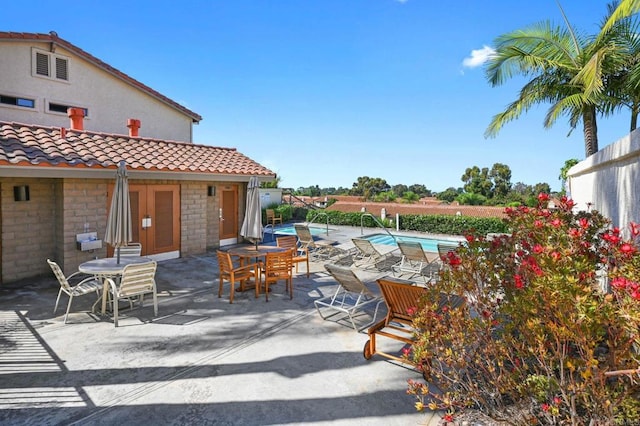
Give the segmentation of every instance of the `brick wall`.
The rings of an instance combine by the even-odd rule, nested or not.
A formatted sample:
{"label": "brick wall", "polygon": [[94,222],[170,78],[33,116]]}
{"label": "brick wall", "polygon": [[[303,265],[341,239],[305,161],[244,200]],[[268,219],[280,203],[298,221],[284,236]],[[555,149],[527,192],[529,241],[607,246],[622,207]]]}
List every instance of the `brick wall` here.
{"label": "brick wall", "polygon": [[181,244],[181,256],[204,253],[207,246],[207,182],[188,182],[181,184]]}
{"label": "brick wall", "polygon": [[[55,180],[51,179],[3,178],[0,182],[0,200],[2,223],[1,241],[2,247],[2,282],[9,282],[32,276],[42,275],[51,271],[45,260],[55,255],[55,243],[56,239],[55,226],[56,215]],[[14,186],[28,185],[30,199],[26,201],[14,201]]]}
{"label": "brick wall", "polygon": [[206,205],[206,213],[207,217],[206,226],[206,249],[216,249],[220,247],[219,237],[220,229],[219,211],[220,205],[220,195],[218,189],[218,184],[214,182],[207,185],[215,188],[215,195],[207,196]]}

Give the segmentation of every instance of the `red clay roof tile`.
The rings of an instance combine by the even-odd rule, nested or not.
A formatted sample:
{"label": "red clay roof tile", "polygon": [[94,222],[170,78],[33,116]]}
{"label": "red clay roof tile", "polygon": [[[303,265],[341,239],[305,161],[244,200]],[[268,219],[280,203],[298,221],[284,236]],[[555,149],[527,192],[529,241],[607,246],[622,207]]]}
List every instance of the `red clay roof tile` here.
{"label": "red clay roof tile", "polygon": [[275,177],[275,173],[240,153],[234,148],[227,148],[148,138],[132,137],[95,132],[67,130],[65,139],[61,139],[61,133],[59,128],[0,121],[0,164],[22,166],[43,165],[100,168],[115,168],[121,159],[126,161],[128,168],[134,170],[167,171],[176,171],[232,175],[252,175],[270,177]]}

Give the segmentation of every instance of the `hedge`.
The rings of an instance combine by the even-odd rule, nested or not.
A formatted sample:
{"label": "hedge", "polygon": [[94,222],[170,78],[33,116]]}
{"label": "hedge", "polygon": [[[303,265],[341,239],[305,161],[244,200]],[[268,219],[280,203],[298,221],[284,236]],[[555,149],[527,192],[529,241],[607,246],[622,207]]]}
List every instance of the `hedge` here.
{"label": "hedge", "polygon": [[[405,231],[411,231],[452,235],[464,235],[471,232],[483,235],[489,233],[500,233],[509,232],[506,224],[502,218],[492,218],[444,215],[401,215],[399,229]],[[364,214],[359,212],[351,213],[345,213],[337,211],[325,211],[309,210],[306,215],[306,221],[323,224],[328,223],[332,225],[361,226],[372,228],[380,227],[369,214]],[[395,228],[395,223],[388,219],[383,220],[375,218],[387,227]]]}

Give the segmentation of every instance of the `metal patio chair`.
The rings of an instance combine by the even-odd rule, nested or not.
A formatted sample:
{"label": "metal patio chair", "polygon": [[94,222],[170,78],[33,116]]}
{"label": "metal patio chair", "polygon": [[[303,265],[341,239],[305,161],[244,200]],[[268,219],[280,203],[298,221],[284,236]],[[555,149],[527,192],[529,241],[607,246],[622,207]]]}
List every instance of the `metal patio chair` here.
{"label": "metal patio chair", "polygon": [[[371,324],[376,321],[379,306],[385,301],[379,296],[375,296],[350,268],[343,267],[332,264],[326,264],[325,268],[333,277],[337,281],[339,285],[334,294],[314,301],[314,304],[320,316],[325,320],[341,313],[347,315],[353,328],[358,332],[367,327]],[[375,304],[375,308],[372,319],[363,325],[356,326],[356,317],[364,313],[366,308]],[[323,314],[323,311],[334,311],[330,314]]]}
{"label": "metal patio chair", "polygon": [[419,242],[407,241],[398,240],[397,244],[402,256],[401,261],[392,267],[393,273],[401,276],[408,274],[410,279],[416,276],[420,276],[426,284],[432,279],[439,269],[439,264],[438,259],[430,260],[427,256]]}
{"label": "metal patio chair", "polygon": [[110,288],[110,293],[112,300],[114,319],[114,326],[118,328],[118,304],[119,300],[125,299],[132,305],[132,298],[137,297],[141,307],[144,302],[144,295],[151,293],[153,297],[154,313],[154,317],[158,315],[157,294],[155,275],[157,267],[157,262],[152,260],[148,262],[129,264],[125,266],[118,282],[112,278],[106,278]]}
{"label": "metal patio chair", "polygon": [[383,271],[389,270],[392,266],[397,264],[402,258],[397,253],[398,249],[385,253],[380,252],[371,242],[370,240],[362,238],[353,238],[352,241],[356,249],[353,259],[354,266],[366,269],[372,267],[378,270]]}
{"label": "metal patio chair", "polygon": [[[103,284],[100,280],[93,276],[87,276],[79,271],[67,276],[65,276],[62,270],[56,262],[46,259],[58,281],[60,286],[53,313],[55,314],[60,300],[61,294],[64,293],[69,296],[69,300],[64,319],[64,324],[66,324],[73,298],[95,292],[97,296],[97,300],[92,307],[92,313],[94,310],[96,305],[100,299],[100,292],[103,288]],[[82,276],[86,276],[84,278],[74,284],[71,283]]]}

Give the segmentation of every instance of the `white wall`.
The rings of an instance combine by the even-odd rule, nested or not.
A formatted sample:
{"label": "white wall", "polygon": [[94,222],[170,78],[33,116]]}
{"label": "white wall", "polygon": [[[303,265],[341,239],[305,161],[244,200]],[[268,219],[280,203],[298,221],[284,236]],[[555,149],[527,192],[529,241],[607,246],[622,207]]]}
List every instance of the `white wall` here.
{"label": "white wall", "polygon": [[570,196],[577,203],[576,208],[580,210],[597,210],[612,221],[612,225],[618,227],[623,231],[626,238],[630,237],[629,228],[629,222],[640,222],[640,130],[636,130],[630,134],[611,144],[571,168],[568,172],[568,179]]}
{"label": "white wall", "polygon": [[261,208],[265,208],[272,204],[281,204],[282,200],[282,188],[260,188],[260,192]]}
{"label": "white wall", "polygon": [[190,142],[192,141],[192,120],[181,112],[112,76],[106,72],[60,47],[54,53],[69,58],[69,81],[50,79],[32,75],[32,48],[37,48],[49,53],[49,43],[21,42],[0,42],[0,94],[10,96],[36,99],[36,109],[11,106],[0,103],[0,120],[57,127],[69,127],[69,119],[67,114],[48,112],[46,106],[51,101],[61,104],[88,108],[89,114],[84,123],[84,129],[92,131],[127,135],[130,130],[126,127],[128,118],[141,119],[139,136]]}

